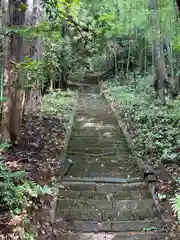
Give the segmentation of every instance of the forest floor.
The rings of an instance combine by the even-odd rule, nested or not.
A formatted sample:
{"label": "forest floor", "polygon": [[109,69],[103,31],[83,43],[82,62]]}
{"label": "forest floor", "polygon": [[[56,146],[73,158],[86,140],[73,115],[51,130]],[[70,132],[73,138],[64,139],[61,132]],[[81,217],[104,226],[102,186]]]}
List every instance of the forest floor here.
{"label": "forest floor", "polygon": [[[10,147],[3,155],[5,166],[10,170],[15,171],[24,170],[28,175],[28,179],[32,180],[41,185],[42,186],[46,185],[51,186],[58,181],[60,164],[59,159],[59,155],[64,145],[66,137],[67,129],[74,105],[73,103],[75,96],[73,92],[68,92],[64,94],[57,92],[44,97],[40,110],[31,114],[26,117],[21,129],[21,136],[19,144]],[[11,219],[1,207],[0,224],[0,239],[19,239],[19,231],[22,231],[21,226],[23,223],[21,218],[22,214],[16,216]],[[29,212],[28,221],[30,220],[32,226],[36,226],[36,229],[42,230],[41,223],[42,216],[40,216],[40,209],[50,205],[53,196],[46,195],[46,196],[36,200],[34,204],[34,208],[36,211]],[[29,229],[29,223],[28,225],[28,231]]]}

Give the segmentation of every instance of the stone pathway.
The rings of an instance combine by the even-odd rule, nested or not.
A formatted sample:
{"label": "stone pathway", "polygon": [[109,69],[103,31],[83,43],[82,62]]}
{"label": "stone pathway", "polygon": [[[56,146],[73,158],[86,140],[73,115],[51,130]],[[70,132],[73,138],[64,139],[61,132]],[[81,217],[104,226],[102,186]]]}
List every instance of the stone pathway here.
{"label": "stone pathway", "polygon": [[[123,134],[119,128],[113,115],[107,103],[99,93],[97,87],[93,89],[84,91],[80,93],[80,98],[75,120],[75,126],[72,132],[68,149],[67,158],[72,159],[74,164],[70,171],[68,176],[63,180],[64,189],[60,190],[59,197],[57,203],[55,220],[56,229],[60,229],[57,235],[57,239],[66,240],[98,240],[126,240],[142,240],[159,239],[165,240],[167,235],[163,223],[157,210],[154,205],[149,193],[147,185],[140,178],[137,167],[129,150]],[[155,231],[146,231],[153,229]]]}

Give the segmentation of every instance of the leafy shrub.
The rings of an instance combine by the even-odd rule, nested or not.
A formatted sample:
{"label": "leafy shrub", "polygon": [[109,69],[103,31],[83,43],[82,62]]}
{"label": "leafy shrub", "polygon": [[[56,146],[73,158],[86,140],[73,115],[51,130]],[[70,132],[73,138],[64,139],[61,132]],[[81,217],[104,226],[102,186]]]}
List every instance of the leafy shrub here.
{"label": "leafy shrub", "polygon": [[23,171],[17,171],[13,172],[8,170],[5,166],[1,160],[0,165],[0,205],[2,209],[11,211],[13,213],[17,214],[23,209],[29,207],[33,204],[32,199],[36,198],[40,195],[47,194],[51,194],[51,189],[47,187],[46,186],[42,187],[34,182],[33,181],[25,180],[26,173]]}
{"label": "leafy shrub", "polygon": [[136,86],[134,86],[134,82],[126,86],[120,86],[118,82],[112,82],[112,80],[103,84],[103,88],[105,93],[107,97],[117,105],[121,112],[122,116],[126,121],[129,132],[132,133],[133,141],[135,148],[140,151],[141,155],[155,161],[176,161],[180,160],[180,114],[179,108],[180,104],[180,98],[174,101],[168,100],[167,104],[166,106],[162,106],[159,100],[154,97],[154,93],[151,87],[151,77],[144,78],[146,79],[140,78],[136,80]]}

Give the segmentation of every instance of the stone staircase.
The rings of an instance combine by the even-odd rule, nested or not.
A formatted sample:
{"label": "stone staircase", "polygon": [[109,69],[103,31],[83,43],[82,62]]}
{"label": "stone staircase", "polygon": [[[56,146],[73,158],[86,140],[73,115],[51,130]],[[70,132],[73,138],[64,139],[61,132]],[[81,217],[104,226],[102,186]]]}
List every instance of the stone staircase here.
{"label": "stone staircase", "polygon": [[58,201],[57,201],[55,221],[56,229],[60,229],[57,234],[57,239],[68,240],[106,240],[147,240],[154,239],[165,240],[167,235],[164,223],[161,219],[160,215],[156,208],[148,190],[147,184],[140,178],[136,164],[129,150],[123,134],[119,128],[113,115],[108,105],[101,95],[97,92],[97,87],[93,88],[91,85],[91,92],[85,91],[80,93],[80,97],[75,120],[75,125],[72,131],[68,149],[67,158],[71,159],[74,163],[68,175],[63,181],[64,189],[60,190]]}

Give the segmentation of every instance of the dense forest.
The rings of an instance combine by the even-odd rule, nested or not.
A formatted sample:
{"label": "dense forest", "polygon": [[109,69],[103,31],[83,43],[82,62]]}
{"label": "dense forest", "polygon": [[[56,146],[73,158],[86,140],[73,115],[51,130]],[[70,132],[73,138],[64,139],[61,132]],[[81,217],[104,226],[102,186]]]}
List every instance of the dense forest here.
{"label": "dense forest", "polygon": [[[27,224],[22,223],[22,215],[27,220],[28,216],[32,214],[35,202],[39,201],[39,195],[50,194],[55,190],[42,184],[33,177],[26,177],[26,168],[12,166],[8,167],[7,160],[4,156],[5,152],[18,147],[18,149],[27,144],[27,140],[22,133],[23,129],[32,121],[33,126],[35,120],[49,117],[65,119],[63,123],[63,139],[67,133],[66,129],[71,113],[76,93],[70,90],[72,86],[77,86],[91,82],[99,84],[102,91],[121,113],[122,117],[126,123],[126,128],[132,137],[134,147],[138,155],[143,158],[146,162],[150,161],[155,165],[168,165],[177,180],[180,176],[179,166],[180,156],[180,31],[179,27],[180,13],[180,1],[166,0],[83,0],[24,0],[20,1],[2,0],[0,16],[1,25],[0,40],[1,88],[1,116],[0,120],[1,148],[0,178],[2,178],[0,185],[0,203],[2,219],[7,219],[26,226],[24,232],[20,231],[22,239],[32,239],[27,232]],[[176,188],[176,195],[171,201],[180,221],[180,194]],[[56,143],[55,139],[48,141],[48,135],[46,131],[41,140],[46,147],[53,148]],[[49,161],[41,163],[43,167],[48,165]],[[58,145],[62,145],[63,140],[59,139]],[[37,125],[36,129],[41,129],[42,125]],[[30,162],[28,166],[36,163]],[[15,165],[19,164],[17,159]],[[56,121],[52,122],[56,126]],[[29,126],[29,131],[33,130]]]}

